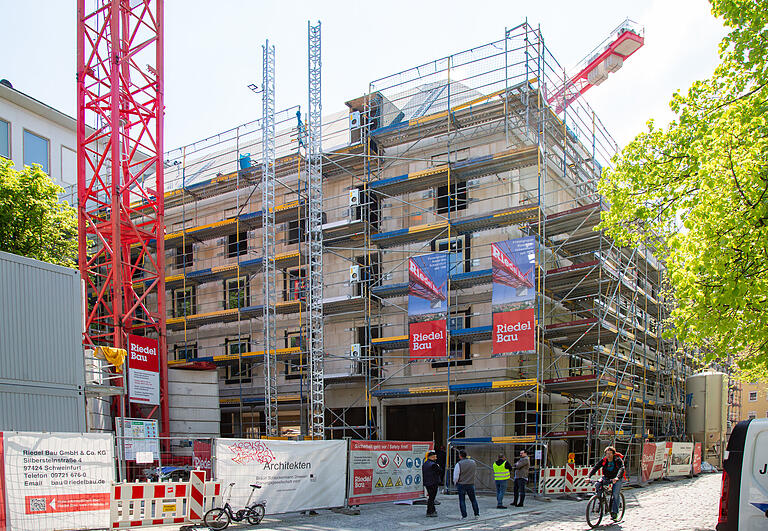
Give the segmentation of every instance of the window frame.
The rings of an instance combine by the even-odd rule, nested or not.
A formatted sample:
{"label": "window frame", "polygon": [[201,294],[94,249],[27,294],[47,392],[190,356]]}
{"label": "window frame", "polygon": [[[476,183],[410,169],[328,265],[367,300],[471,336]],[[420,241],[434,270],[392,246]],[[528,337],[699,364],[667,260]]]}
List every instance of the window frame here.
{"label": "window frame", "polygon": [[176,254],[174,260],[174,267],[177,269],[191,268],[194,264],[194,246],[193,242],[188,242],[190,243],[181,244],[176,247]]}
{"label": "window frame", "polygon": [[179,355],[180,351],[188,352],[186,351],[192,349],[193,353],[192,360],[198,357],[198,342],[188,342],[186,343],[181,343],[175,344],[173,348],[174,360],[181,360],[186,361],[191,358],[187,355],[180,357]]}
{"label": "window frame", "polygon": [[[227,235],[227,258],[235,258],[247,254],[248,250],[248,231],[244,231],[237,233]],[[233,241],[232,239],[233,235],[237,239]],[[240,247],[242,242],[242,248]]]}
{"label": "window frame", "polygon": [[[60,176],[59,180],[64,188],[73,187],[77,187],[77,154],[76,150],[74,150],[64,145],[61,145],[60,150]],[[66,182],[64,178],[64,154],[65,150],[74,153],[75,159],[75,165],[74,182],[70,183]]]}
{"label": "window frame", "polygon": [[756,402],[758,399],[758,391],[749,391],[748,394],[748,401],[751,402]]}
{"label": "window frame", "polygon": [[[233,309],[237,309],[249,306],[250,302],[250,293],[248,276],[241,276],[239,277],[230,278],[224,280],[224,309],[230,310]],[[238,296],[238,305],[236,306],[232,306],[230,297],[234,293],[237,298]],[[243,298],[240,300],[240,292],[241,280],[245,288]],[[238,286],[234,292],[229,286],[234,283]],[[241,306],[239,303],[242,300],[243,304]]]}
{"label": "window frame", "polygon": [[46,174],[50,176],[51,156],[51,140],[48,138],[38,134],[31,130],[23,127],[22,138],[22,160],[24,166],[32,166],[26,162],[26,132],[38,138],[46,141],[47,151],[47,157],[46,168],[43,168],[43,170]]}
{"label": "window frame", "polygon": [[12,125],[10,121],[4,118],[0,117],[0,122],[7,124],[7,146],[8,152],[6,156],[0,153],[0,157],[4,158],[8,160],[12,160]]}
{"label": "window frame", "polygon": [[[176,318],[186,317],[197,313],[196,308],[197,304],[196,297],[196,286],[194,284],[173,289],[172,292],[173,317]],[[190,309],[191,313],[181,313],[180,303],[178,295],[183,294],[185,292],[189,292]],[[181,303],[185,305],[187,297],[185,296]]]}

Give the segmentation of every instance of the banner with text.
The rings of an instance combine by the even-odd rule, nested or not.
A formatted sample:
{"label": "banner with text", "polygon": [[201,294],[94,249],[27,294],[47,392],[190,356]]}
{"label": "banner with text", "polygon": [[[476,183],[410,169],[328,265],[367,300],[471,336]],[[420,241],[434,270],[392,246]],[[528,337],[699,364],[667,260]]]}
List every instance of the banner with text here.
{"label": "banner with text", "polygon": [[385,501],[392,501],[418,498],[423,496],[422,465],[428,451],[432,450],[433,442],[385,441],[367,441],[351,440],[350,445],[349,470],[349,505],[355,505]]}
{"label": "banner with text", "polygon": [[114,477],[113,439],[110,434],[36,433],[26,432],[4,432],[2,445],[6,494],[6,512],[8,528],[44,530],[65,529],[98,529],[108,528],[110,524],[110,490]]}
{"label": "banner with text", "polygon": [[447,329],[448,295],[447,291],[448,269],[448,255],[443,252],[409,258],[409,287],[408,296],[409,334],[409,345],[410,359],[426,359],[443,358],[447,356]]}
{"label": "banner with text", "polygon": [[536,242],[534,237],[525,237],[495,243],[491,245],[492,268],[493,355],[535,352],[535,301],[536,295],[535,278],[536,256]]}
{"label": "banner with text", "polygon": [[691,472],[694,446],[694,442],[667,442],[666,445],[668,455],[666,475],[670,476],[689,475]]}
{"label": "banner with text", "polygon": [[128,366],[128,382],[129,398],[131,402],[156,405],[160,405],[159,358],[158,340],[129,334],[128,339],[128,351],[129,355]]}
{"label": "banner with text", "polygon": [[252,491],[250,484],[258,484],[263,487],[255,493],[253,500],[266,500],[266,513],[271,514],[344,506],[346,478],[346,440],[312,441],[298,441],[239,439],[215,439],[215,476],[227,482],[234,482],[231,503],[234,507],[243,507]]}
{"label": "banner with text", "polygon": [[642,449],[641,468],[641,482],[648,482],[662,477],[665,467],[666,451],[666,447],[665,443],[655,443],[645,442]]}

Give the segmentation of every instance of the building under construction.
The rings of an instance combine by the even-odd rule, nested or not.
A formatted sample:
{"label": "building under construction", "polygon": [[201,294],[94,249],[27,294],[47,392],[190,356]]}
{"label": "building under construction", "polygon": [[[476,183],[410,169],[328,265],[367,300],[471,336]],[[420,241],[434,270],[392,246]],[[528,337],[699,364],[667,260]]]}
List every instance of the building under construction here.
{"label": "building under construction", "polygon": [[[167,335],[169,367],[212,362],[219,372],[223,437],[291,436],[434,441],[437,447],[466,448],[481,462],[490,463],[499,451],[535,450],[535,466],[563,465],[571,451],[582,465],[613,443],[636,470],[643,440],[674,440],[684,435],[684,382],[692,366],[678,355],[676,341],[662,337],[662,323],[670,308],[664,297],[664,269],[646,248],[622,248],[595,228],[605,208],[595,184],[618,147],[581,94],[619,68],[643,42],[642,30],[627,20],[577,68],[579,75],[568,75],[548,49],[539,30],[525,23],[505,32],[502,39],[373,81],[368,92],[346,102],[346,111],[320,117],[320,26],[309,26],[309,106],[274,110],[274,50],[264,46],[263,118],[167,153],[165,176]],[[535,344],[531,351],[507,355],[492,354],[492,244],[525,236],[535,237]],[[409,259],[433,253],[447,254],[447,349],[442,357],[414,360],[409,354]]]}

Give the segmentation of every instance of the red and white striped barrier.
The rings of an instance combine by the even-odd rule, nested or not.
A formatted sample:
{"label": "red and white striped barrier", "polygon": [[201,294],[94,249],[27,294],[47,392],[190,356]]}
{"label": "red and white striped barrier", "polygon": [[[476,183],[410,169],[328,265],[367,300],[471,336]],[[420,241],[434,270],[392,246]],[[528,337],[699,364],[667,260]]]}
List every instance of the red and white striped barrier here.
{"label": "red and white striped barrier", "polygon": [[190,482],[130,483],[113,484],[110,508],[112,529],[174,524],[199,523],[206,512],[215,506],[221,493],[220,483],[216,481],[205,481],[205,471],[197,470],[191,472]]}
{"label": "red and white striped barrier", "polygon": [[[542,488],[542,494],[583,493],[593,492],[593,487],[588,476],[591,467],[577,467],[573,465],[569,465],[565,467],[554,467],[543,469],[541,474]],[[597,481],[601,476],[597,474],[594,477]]]}

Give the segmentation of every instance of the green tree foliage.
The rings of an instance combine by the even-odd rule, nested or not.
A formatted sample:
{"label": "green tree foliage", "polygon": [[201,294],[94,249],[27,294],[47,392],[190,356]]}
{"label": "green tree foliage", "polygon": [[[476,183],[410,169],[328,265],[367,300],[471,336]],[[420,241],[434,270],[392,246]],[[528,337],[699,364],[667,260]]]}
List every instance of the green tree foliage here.
{"label": "green tree foliage", "polygon": [[25,167],[23,171],[15,170],[12,162],[6,159],[0,158],[0,250],[56,264],[73,267],[77,256],[77,218],[75,209],[65,203],[59,202],[58,195],[64,190],[52,182],[39,166]]}
{"label": "green tree foliage", "polygon": [[675,93],[670,105],[677,119],[662,130],[649,121],[647,131],[640,134],[616,157],[614,167],[606,172],[599,187],[612,207],[603,216],[601,227],[622,244],[647,244],[668,265],[670,286],[677,305],[671,316],[671,329],[681,339],[706,351],[706,361],[734,356],[748,378],[768,378],[768,66],[768,0],[711,0],[713,14],[722,19],[730,31],[720,45],[721,63],[709,79],[694,82],[686,94]]}

